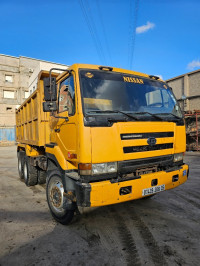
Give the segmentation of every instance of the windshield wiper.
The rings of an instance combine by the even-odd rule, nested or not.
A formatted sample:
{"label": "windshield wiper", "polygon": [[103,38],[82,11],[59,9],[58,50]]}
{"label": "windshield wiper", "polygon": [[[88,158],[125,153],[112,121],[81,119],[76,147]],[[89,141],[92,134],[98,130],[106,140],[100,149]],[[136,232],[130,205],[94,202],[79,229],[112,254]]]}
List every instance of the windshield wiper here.
{"label": "windshield wiper", "polygon": [[161,120],[159,121],[163,121],[165,120],[161,117],[149,112],[137,112],[133,114],[148,114],[155,118]]}
{"label": "windshield wiper", "polygon": [[172,113],[159,113],[159,115],[171,115],[176,118],[179,119],[183,119],[183,118],[176,115]]}
{"label": "windshield wiper", "polygon": [[87,112],[90,113],[120,113],[127,116],[128,117],[135,120],[140,120],[138,118],[122,111],[118,110],[94,110],[92,111]]}

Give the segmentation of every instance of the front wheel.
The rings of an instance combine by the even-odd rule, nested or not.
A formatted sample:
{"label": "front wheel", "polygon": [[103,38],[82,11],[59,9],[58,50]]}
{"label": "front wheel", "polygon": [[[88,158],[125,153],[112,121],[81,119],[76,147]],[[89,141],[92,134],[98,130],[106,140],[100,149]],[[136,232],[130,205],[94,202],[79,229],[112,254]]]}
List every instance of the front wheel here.
{"label": "front wheel", "polygon": [[63,192],[64,194],[64,187],[61,179],[59,175],[53,175],[48,178],[48,179],[46,187],[46,193],[48,205],[50,209],[50,211],[55,220],[64,225],[69,224],[73,218],[74,214],[74,210],[67,210],[63,208],[64,197]]}

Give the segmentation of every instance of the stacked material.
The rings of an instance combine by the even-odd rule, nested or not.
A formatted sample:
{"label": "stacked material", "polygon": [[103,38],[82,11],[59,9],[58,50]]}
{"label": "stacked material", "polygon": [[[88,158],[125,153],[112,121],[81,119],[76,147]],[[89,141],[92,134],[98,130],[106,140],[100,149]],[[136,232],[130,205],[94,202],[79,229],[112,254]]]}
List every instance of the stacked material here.
{"label": "stacked material", "polygon": [[186,149],[189,151],[200,151],[200,110],[196,110],[193,112],[189,112],[185,113],[186,134],[186,143],[187,141]]}

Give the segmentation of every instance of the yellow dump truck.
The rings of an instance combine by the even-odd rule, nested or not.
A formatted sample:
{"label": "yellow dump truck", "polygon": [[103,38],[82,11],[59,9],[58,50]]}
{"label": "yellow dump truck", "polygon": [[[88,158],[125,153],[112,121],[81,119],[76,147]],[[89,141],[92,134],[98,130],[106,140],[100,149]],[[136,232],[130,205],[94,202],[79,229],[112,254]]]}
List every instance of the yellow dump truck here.
{"label": "yellow dump truck", "polygon": [[39,73],[37,89],[16,111],[16,133],[18,145],[17,149],[18,159],[18,167],[20,178],[24,179],[26,185],[30,186],[46,182],[46,190],[47,200],[52,216],[62,224],[68,224],[72,219],[77,206],[90,207],[108,205],[152,196],[156,193],[174,188],[182,184],[188,179],[188,165],[182,163],[186,145],[185,126],[181,110],[170,87],[158,77],[122,69],[102,66],[78,64],[74,64],[60,74],[55,73],[57,69],[52,69],[48,72],[43,71]]}

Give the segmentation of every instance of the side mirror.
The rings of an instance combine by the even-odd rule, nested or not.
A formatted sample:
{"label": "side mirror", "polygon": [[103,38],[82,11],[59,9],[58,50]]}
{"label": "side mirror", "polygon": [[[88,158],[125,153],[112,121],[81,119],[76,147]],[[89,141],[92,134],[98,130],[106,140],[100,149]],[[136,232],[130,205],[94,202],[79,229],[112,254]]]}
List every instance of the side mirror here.
{"label": "side mirror", "polygon": [[51,77],[51,89],[50,86],[50,79],[49,77],[45,77],[43,80],[44,86],[44,100],[47,101],[56,101],[57,99],[57,94],[56,83],[56,79],[55,77]]}
{"label": "side mirror", "polygon": [[48,112],[57,111],[57,104],[54,100],[54,102],[49,101],[47,102],[43,102],[43,110],[44,112]]}

